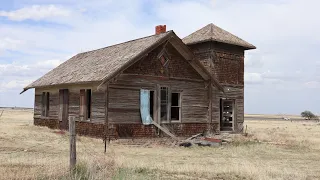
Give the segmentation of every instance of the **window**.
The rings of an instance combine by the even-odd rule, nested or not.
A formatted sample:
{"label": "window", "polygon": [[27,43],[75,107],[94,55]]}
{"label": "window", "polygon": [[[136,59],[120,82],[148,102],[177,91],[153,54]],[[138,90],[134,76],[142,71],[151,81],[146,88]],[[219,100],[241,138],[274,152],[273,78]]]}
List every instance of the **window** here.
{"label": "window", "polygon": [[160,96],[161,102],[161,121],[168,121],[168,87],[161,87],[161,98]]}
{"label": "window", "polygon": [[42,111],[41,115],[44,117],[48,117],[49,115],[49,92],[43,92],[42,95]]}
{"label": "window", "polygon": [[171,120],[174,121],[179,121],[180,119],[180,93],[172,93],[171,96]]}
{"label": "window", "polygon": [[90,120],[91,116],[91,110],[92,98],[92,94],[91,89],[81,89],[80,92],[80,120]]}
{"label": "window", "polygon": [[161,87],[161,121],[163,122],[176,121],[180,121],[181,119],[181,97],[180,93],[170,93],[168,87]]}

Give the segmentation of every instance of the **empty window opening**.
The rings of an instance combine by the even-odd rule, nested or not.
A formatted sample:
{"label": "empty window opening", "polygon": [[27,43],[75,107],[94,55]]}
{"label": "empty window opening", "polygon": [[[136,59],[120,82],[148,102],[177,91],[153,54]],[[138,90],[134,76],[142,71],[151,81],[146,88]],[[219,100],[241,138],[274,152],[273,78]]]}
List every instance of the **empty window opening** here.
{"label": "empty window opening", "polygon": [[160,114],[161,118],[161,121],[168,121],[168,88],[166,87],[161,87],[161,98],[160,96],[161,102],[161,116]]}
{"label": "empty window opening", "polygon": [[174,121],[179,121],[180,119],[180,93],[172,93],[171,96],[171,120]]}
{"label": "empty window opening", "polygon": [[92,98],[92,94],[91,89],[81,89],[80,92],[80,120],[87,120],[91,118],[91,110]]}
{"label": "empty window opening", "polygon": [[85,101],[86,103],[85,97],[85,93],[86,93],[85,89],[81,89],[80,92],[80,112],[79,117],[80,115],[80,120],[84,120],[85,116],[86,108]]}
{"label": "empty window opening", "polygon": [[149,102],[150,108],[149,106],[150,111],[150,115],[152,118],[153,120],[154,118],[154,113],[153,109],[154,105],[154,91],[150,91],[150,100],[149,98],[150,104]]}
{"label": "empty window opening", "polygon": [[232,100],[225,100],[221,99],[220,103],[221,111],[221,122],[220,120],[221,127],[221,131],[231,131],[233,130],[234,118],[234,101]]}
{"label": "empty window opening", "polygon": [[91,117],[91,100],[92,102],[91,95],[91,89],[87,89],[86,91],[86,95],[87,99],[86,97],[87,102],[86,100],[87,112],[87,118],[90,119]]}
{"label": "empty window opening", "polygon": [[41,115],[45,117],[48,117],[49,115],[49,92],[43,92],[42,95],[42,111]]}

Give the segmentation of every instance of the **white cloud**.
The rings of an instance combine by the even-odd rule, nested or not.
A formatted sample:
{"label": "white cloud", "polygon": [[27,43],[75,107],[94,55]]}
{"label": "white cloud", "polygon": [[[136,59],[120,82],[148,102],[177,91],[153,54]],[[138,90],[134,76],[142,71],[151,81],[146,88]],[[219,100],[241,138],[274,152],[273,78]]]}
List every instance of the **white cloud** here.
{"label": "white cloud", "polygon": [[315,89],[313,88],[317,89],[320,88],[320,82],[318,81],[308,81],[310,82],[306,82],[304,85],[308,88],[310,88]]}
{"label": "white cloud", "polygon": [[259,50],[254,50],[254,51],[248,54],[249,53],[246,53],[244,61],[245,68],[262,68],[264,63],[265,58],[263,57],[263,53],[261,53],[261,50],[257,49]]}
{"label": "white cloud", "polygon": [[32,63],[28,64],[24,64],[13,62],[15,63],[0,64],[0,93],[2,93],[10,91],[21,91],[23,87],[24,87],[40,77],[63,62],[71,57],[72,56],[67,56],[69,57],[61,58],[64,60],[56,59],[39,61]]}
{"label": "white cloud", "polygon": [[1,52],[1,51],[8,50],[16,50],[19,46],[23,44],[24,43],[20,40],[14,39],[7,37],[3,37],[5,38],[0,38],[0,54]]}
{"label": "white cloud", "polygon": [[276,84],[288,82],[294,81],[292,82],[298,82],[298,80],[303,79],[299,76],[301,76],[301,72],[299,71],[289,73],[279,72],[275,72],[268,70],[268,71],[261,73],[255,73],[245,72],[244,75],[244,79],[246,84],[259,84],[263,83],[272,84]]}
{"label": "white cloud", "polygon": [[63,62],[68,59],[69,59],[69,56],[63,59],[64,60],[58,59],[48,60],[38,61],[31,64],[24,64],[13,62],[14,63],[4,64],[0,64],[0,76],[3,77],[34,77],[42,75],[52,69],[56,67]]}
{"label": "white cloud", "polygon": [[262,77],[266,79],[272,79],[289,80],[294,80],[296,81],[300,79],[300,73],[301,75],[300,71],[290,71],[290,70],[286,72],[276,72],[268,70],[269,71],[267,71],[263,73],[262,72]]}
{"label": "white cloud", "polygon": [[59,7],[55,5],[32,5],[34,6],[26,7],[12,11],[0,11],[0,16],[6,17],[11,20],[16,21],[21,21],[29,19],[38,21],[55,17],[65,17],[69,16],[71,12],[65,8]]}
{"label": "white cloud", "polygon": [[5,82],[1,82],[0,85],[0,92],[5,92],[11,90],[15,90],[13,89],[19,90],[21,89],[32,82],[32,80],[10,80],[12,81]]}
{"label": "white cloud", "polygon": [[39,61],[33,65],[28,66],[31,68],[51,68],[55,67],[59,65],[67,59],[70,59],[68,58],[67,58],[63,60],[56,59],[52,60]]}
{"label": "white cloud", "polygon": [[263,79],[261,75],[262,74],[256,73],[249,73],[245,72],[244,75],[244,80],[246,84],[258,84],[263,83]]}

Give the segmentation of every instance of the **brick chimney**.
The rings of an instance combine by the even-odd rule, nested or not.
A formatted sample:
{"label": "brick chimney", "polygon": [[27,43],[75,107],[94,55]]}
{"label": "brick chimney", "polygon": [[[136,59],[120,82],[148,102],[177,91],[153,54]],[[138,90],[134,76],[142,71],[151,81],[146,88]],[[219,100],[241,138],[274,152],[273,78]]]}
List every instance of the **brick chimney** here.
{"label": "brick chimney", "polygon": [[166,31],[166,25],[159,25],[155,27],[155,34],[158,35],[159,34],[167,32]]}

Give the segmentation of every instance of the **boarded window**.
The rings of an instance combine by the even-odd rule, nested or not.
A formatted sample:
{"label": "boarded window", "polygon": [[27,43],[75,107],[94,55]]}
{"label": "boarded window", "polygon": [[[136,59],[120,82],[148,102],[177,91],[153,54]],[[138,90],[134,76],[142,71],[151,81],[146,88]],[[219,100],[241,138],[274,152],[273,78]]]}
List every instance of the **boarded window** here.
{"label": "boarded window", "polygon": [[42,102],[41,100],[42,104],[42,111],[41,115],[44,117],[48,117],[49,115],[49,92],[43,92],[42,95]]}
{"label": "boarded window", "polygon": [[174,121],[179,121],[180,119],[180,93],[172,93],[171,96],[171,120]]}
{"label": "boarded window", "polygon": [[91,89],[81,89],[80,92],[80,120],[87,120],[91,118],[91,108],[92,98]]}
{"label": "boarded window", "polygon": [[161,87],[161,98],[160,96],[161,102],[161,120],[164,121],[168,121],[168,88],[166,87]]}

